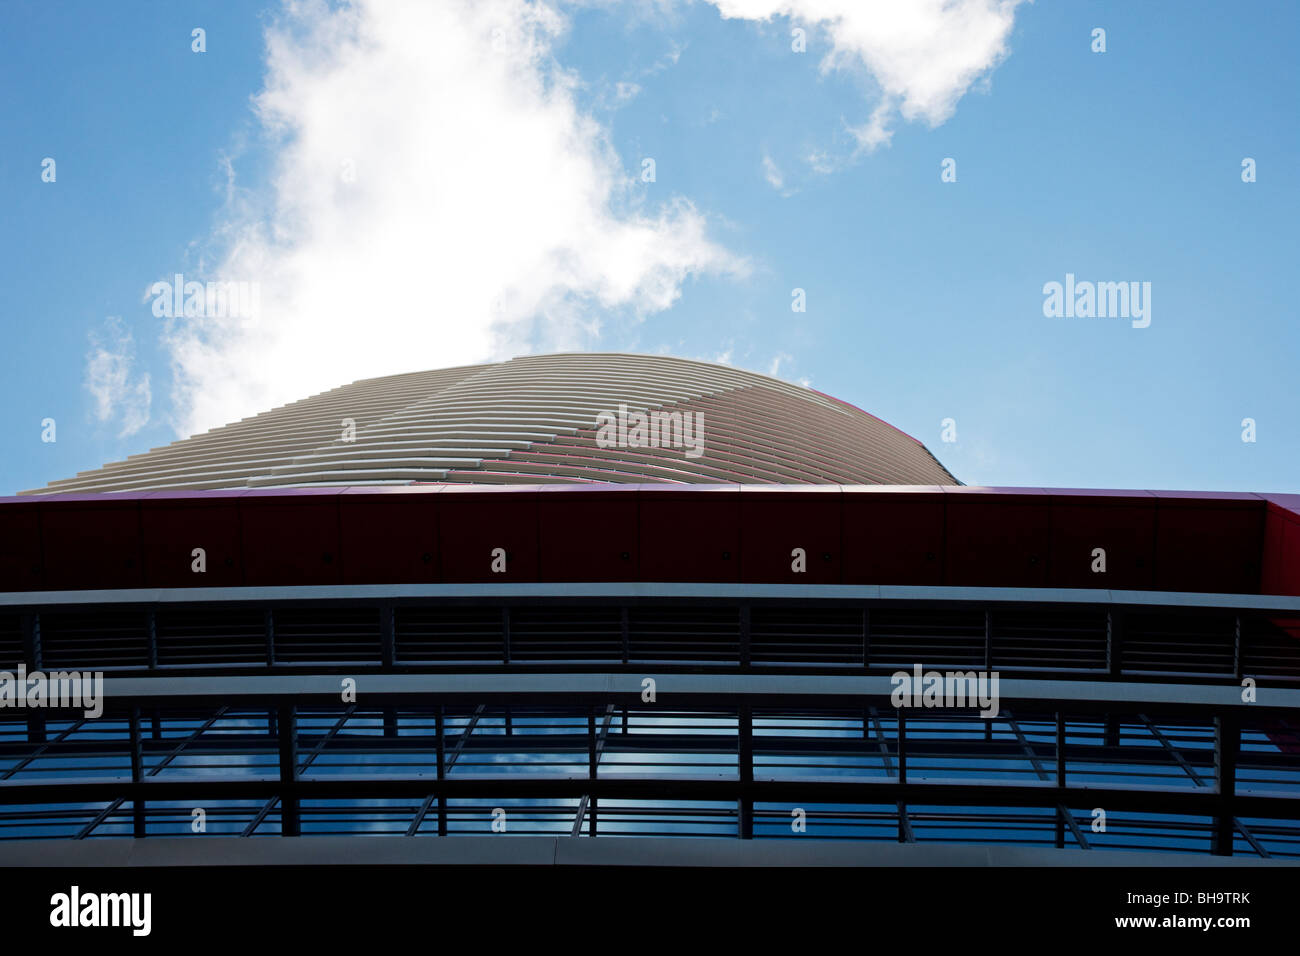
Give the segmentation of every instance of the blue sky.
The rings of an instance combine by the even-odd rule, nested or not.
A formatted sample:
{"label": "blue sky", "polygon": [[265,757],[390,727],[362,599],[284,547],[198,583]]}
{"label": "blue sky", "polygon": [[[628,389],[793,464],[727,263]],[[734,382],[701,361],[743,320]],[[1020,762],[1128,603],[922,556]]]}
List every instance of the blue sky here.
{"label": "blue sky", "polygon": [[[972,23],[953,30],[941,11],[919,25],[945,29],[915,49],[869,5],[820,0],[529,4],[521,0],[285,8],[279,2],[44,4],[19,0],[0,6],[0,269],[6,362],[0,384],[0,494],[29,488],[357,378],[569,348],[655,352],[726,362],[808,384],[878,415],[920,439],[967,484],[1300,491],[1296,270],[1300,89],[1294,55],[1300,11],[1294,3],[955,3]],[[260,283],[261,311],[254,326],[155,316],[149,287],[176,274]],[[1128,319],[1045,317],[1043,286],[1070,273],[1081,281],[1150,283],[1150,326],[1135,329]],[[1242,182],[1243,158],[1255,159],[1257,182]],[[792,29],[806,29],[806,52],[792,51]],[[1255,419],[1256,442],[1242,442],[1242,419]],[[941,182],[941,162],[951,157],[958,180]],[[56,420],[56,442],[41,441],[45,418]],[[806,312],[791,311],[793,289],[805,291]],[[41,181],[44,158],[55,159],[55,182]],[[1091,50],[1096,27],[1106,30],[1106,52]],[[193,28],[205,30],[206,51],[192,51]],[[955,420],[956,442],[941,439],[946,418]]]}

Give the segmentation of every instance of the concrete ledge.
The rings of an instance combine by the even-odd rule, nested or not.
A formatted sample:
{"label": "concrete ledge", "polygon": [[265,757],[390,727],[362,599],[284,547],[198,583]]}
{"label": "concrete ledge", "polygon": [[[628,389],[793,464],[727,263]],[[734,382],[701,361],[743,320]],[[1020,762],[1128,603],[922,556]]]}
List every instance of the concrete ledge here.
{"label": "concrete ledge", "polygon": [[[566,699],[579,695],[639,697],[643,676],[655,676],[657,695],[676,699],[698,697],[714,700],[724,695],[760,697],[814,696],[819,698],[888,699],[896,686],[891,677],[851,675],[658,674],[651,665],[636,673],[529,674],[358,674],[358,692],[370,695],[552,695]],[[1002,702],[1045,702],[1056,708],[1061,702],[1108,703],[1130,707],[1142,705],[1197,705],[1240,710],[1270,707],[1300,708],[1300,689],[1260,687],[1256,703],[1243,703],[1240,685],[1164,684],[1133,681],[1088,680],[1082,676],[1071,679],[1000,679],[998,692]],[[339,675],[292,674],[183,676],[170,672],[153,677],[106,677],[103,686],[105,700],[199,697],[276,697],[288,694],[339,698]]]}
{"label": "concrete ledge", "polygon": [[0,606],[14,607],[99,604],[219,603],[232,601],[359,600],[363,601],[526,598],[573,599],[682,598],[727,600],[784,599],[807,600],[1045,603],[1300,611],[1300,596],[1256,594],[1007,587],[739,583],[628,582],[490,583],[270,586],[0,592]]}

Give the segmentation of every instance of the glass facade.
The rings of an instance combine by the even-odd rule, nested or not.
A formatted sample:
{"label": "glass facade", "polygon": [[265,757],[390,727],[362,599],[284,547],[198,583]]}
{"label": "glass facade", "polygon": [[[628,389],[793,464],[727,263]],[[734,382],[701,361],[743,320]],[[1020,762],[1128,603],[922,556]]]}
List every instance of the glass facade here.
{"label": "glass facade", "polygon": [[[28,668],[101,670],[112,693],[97,719],[65,710],[0,708],[0,839],[321,835],[452,837],[469,834],[847,840],[1213,853],[1270,858],[1300,858],[1300,747],[1288,621],[1266,607],[1185,607],[1008,601],[570,600],[378,600],[341,597],[332,601],[271,600],[189,603],[45,605],[13,609],[0,633]],[[917,666],[997,672],[1002,682],[997,715],[985,720],[975,707],[895,707],[891,675]],[[1257,701],[1239,700],[1244,676],[1257,682]]]}

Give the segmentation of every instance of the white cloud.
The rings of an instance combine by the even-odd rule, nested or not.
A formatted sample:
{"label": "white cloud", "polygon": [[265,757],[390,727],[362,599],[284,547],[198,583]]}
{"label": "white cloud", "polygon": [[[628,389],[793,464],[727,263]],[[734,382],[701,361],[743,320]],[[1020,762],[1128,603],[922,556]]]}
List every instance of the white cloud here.
{"label": "white cloud", "polygon": [[889,123],[892,107],[887,98],[881,100],[872,112],[866,123],[850,129],[860,146],[870,151],[881,145],[888,145],[892,139],[893,132],[889,127]]}
{"label": "white cloud", "polygon": [[816,172],[820,174],[828,174],[834,172],[843,167],[845,162],[842,158],[834,157],[828,151],[813,149],[806,158],[808,165]]}
{"label": "white cloud", "polygon": [[552,2],[516,0],[361,0],[338,8],[313,0],[286,0],[286,11],[268,30],[266,89],[256,98],[257,116],[277,149],[272,180],[264,195],[240,193],[209,241],[222,249],[211,279],[261,282],[261,321],[253,326],[213,319],[172,319],[164,336],[173,363],[176,425],[186,435],[359,378],[484,360],[523,350],[580,347],[599,330],[601,315],[618,310],[636,318],[670,307],[688,276],[701,273],[744,274],[745,263],[709,238],[705,217],[691,203],[644,184],[622,166],[601,126],[575,106],[576,79],[558,67],[549,52],[567,24]]}
{"label": "white cloud", "polygon": [[87,353],[84,385],[90,393],[94,403],[93,413],[96,420],[104,424],[116,418],[122,423],[117,437],[128,437],[143,428],[149,422],[151,403],[150,375],[146,372],[133,380],[133,367],[135,363],[135,345],[133,335],[118,316],[106,318],[102,330],[89,332],[90,349]]}
{"label": "white cloud", "polygon": [[636,82],[624,80],[613,82],[603,81],[594,100],[596,110],[616,110],[625,106],[637,97],[642,91],[643,87]]}
{"label": "white cloud", "polygon": [[889,142],[892,122],[897,114],[907,121],[923,120],[933,127],[949,119],[964,93],[1005,58],[1016,7],[1027,0],[712,0],[724,17],[766,21],[778,16],[825,28],[832,48],[821,60],[822,71],[865,68],[880,89],[880,99],[868,120],[852,130],[862,148],[869,150]]}
{"label": "white cloud", "polygon": [[764,177],[770,186],[779,191],[784,187],[784,178],[779,168],[769,155],[764,153],[762,162]]}

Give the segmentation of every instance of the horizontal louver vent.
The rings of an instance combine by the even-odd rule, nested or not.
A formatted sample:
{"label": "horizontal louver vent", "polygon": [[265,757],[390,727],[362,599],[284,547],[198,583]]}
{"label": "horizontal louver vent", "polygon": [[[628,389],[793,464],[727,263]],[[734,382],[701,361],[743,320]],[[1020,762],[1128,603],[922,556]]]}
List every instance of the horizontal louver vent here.
{"label": "horizontal louver vent", "polygon": [[583,660],[622,661],[622,634],[621,613],[618,607],[543,607],[519,607],[512,611],[510,641],[512,660]]}
{"label": "horizontal louver vent", "polygon": [[751,613],[751,661],[772,663],[795,662],[824,664],[861,665],[863,661],[863,632],[864,614],[861,609],[755,607]]}
{"label": "horizontal louver vent", "polygon": [[47,670],[96,668],[147,667],[149,662],[148,612],[142,609],[97,609],[85,611],[52,613],[41,615],[42,666]]}
{"label": "horizontal louver vent", "polygon": [[1268,617],[1251,615],[1244,617],[1243,673],[1256,675],[1300,679],[1300,617]]}
{"label": "horizontal louver vent", "polygon": [[636,661],[661,660],[736,662],[739,658],[740,645],[739,610],[735,607],[651,607],[633,607],[629,611],[629,645],[630,659]]}
{"label": "horizontal louver vent", "polygon": [[332,662],[341,661],[378,663],[380,659],[379,613],[376,608],[330,608],[319,608],[277,610],[274,616],[274,632],[275,658],[277,662]]}
{"label": "horizontal louver vent", "polygon": [[504,656],[502,612],[501,608],[449,606],[421,608],[397,608],[395,615],[396,641],[396,658],[399,663],[502,661]]}
{"label": "horizontal louver vent", "polygon": [[985,658],[984,616],[980,610],[943,610],[923,608],[919,609],[885,609],[873,611],[870,618],[869,658],[873,667],[895,665],[909,668],[918,663],[928,667],[952,666],[981,667]]}
{"label": "horizontal louver vent", "polygon": [[1054,613],[1040,610],[999,609],[991,614],[992,632],[992,662],[995,667],[1016,670],[1060,670],[1097,671],[1106,669],[1107,618],[1104,610],[1081,609],[1077,611],[1064,609]]}
{"label": "horizontal louver vent", "polygon": [[0,620],[0,670],[14,670],[24,659],[24,653],[22,635],[22,623],[20,615],[1,615]]}
{"label": "horizontal louver vent", "polygon": [[158,662],[160,666],[246,663],[265,664],[267,649],[265,612],[258,609],[182,608],[167,608],[159,611],[157,618]]}
{"label": "horizontal louver vent", "polygon": [[1234,668],[1234,642],[1235,624],[1233,615],[1203,611],[1193,614],[1155,614],[1131,613],[1127,616],[1123,666],[1126,672],[1136,673],[1151,672],[1202,675],[1232,675]]}
{"label": "horizontal louver vent", "polygon": [[[1114,671],[1121,676],[1230,679],[1235,672],[1286,683],[1300,681],[1300,618],[1249,610],[1238,612],[1143,607],[1109,609],[1075,605],[991,605],[983,607],[815,602],[658,603],[630,597],[628,603],[570,598],[554,602],[394,604],[392,662],[400,666],[507,664],[519,667],[681,665],[713,664],[828,671],[867,667],[873,674],[913,668],[970,670],[988,667],[1006,674],[1078,676]],[[322,604],[241,602],[161,605],[154,607],[84,606],[34,610],[40,668],[73,670],[182,669],[349,664],[384,664],[383,610],[378,602]],[[0,614],[0,670],[15,669],[24,657],[23,610]]]}

